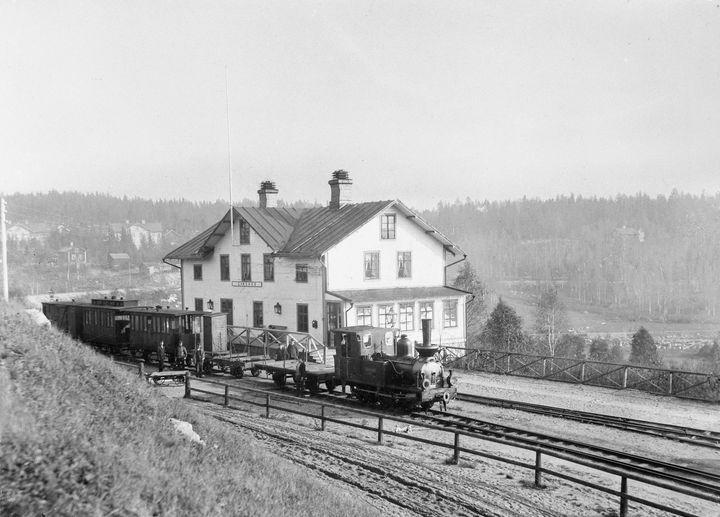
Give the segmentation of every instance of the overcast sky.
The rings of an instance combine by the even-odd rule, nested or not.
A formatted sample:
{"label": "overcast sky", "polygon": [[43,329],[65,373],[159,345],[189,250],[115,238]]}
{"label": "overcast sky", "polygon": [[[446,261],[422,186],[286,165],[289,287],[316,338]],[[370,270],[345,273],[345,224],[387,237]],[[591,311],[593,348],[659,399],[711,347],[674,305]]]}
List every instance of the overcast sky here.
{"label": "overcast sky", "polygon": [[[720,191],[720,0],[674,1],[390,1],[162,1],[158,0],[20,1],[0,0],[0,193],[72,190],[154,198],[184,198],[197,201],[229,198],[228,147],[231,155],[233,199],[255,198],[260,181],[275,180],[282,200],[328,201],[330,172],[339,168],[351,172],[354,200],[400,199],[416,208],[433,207],[439,200],[542,198],[569,193],[604,196],[626,193],[669,194],[671,190],[713,194]],[[226,67],[229,87],[229,142],[226,115]]]}

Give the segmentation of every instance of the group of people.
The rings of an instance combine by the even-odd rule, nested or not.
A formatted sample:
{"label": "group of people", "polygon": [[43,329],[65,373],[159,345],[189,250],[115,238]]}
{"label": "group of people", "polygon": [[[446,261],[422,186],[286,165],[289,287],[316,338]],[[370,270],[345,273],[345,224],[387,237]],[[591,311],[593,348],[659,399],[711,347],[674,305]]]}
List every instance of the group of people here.
{"label": "group of people", "polygon": [[[197,377],[202,377],[205,359],[205,349],[201,346],[196,346],[194,353],[194,362],[196,374]],[[188,353],[184,344],[180,343],[177,348],[175,358],[177,368],[184,369],[187,364]],[[165,369],[166,353],[163,341],[160,341],[157,348],[158,363],[160,373]]]}

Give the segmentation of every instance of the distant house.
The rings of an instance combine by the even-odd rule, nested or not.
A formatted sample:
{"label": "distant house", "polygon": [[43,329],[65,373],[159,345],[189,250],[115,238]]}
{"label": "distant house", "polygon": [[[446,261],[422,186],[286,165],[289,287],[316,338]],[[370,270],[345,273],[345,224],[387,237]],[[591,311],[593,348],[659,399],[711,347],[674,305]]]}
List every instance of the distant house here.
{"label": "distant house", "polygon": [[151,262],[141,263],[141,272],[148,275],[152,275],[160,273],[169,273],[173,272],[177,269],[169,264],[163,263]]}
{"label": "distant house", "polygon": [[129,254],[125,253],[108,253],[108,268],[115,270],[121,270],[129,268],[130,262],[130,258]]}
{"label": "distant house", "polygon": [[155,222],[146,223],[145,221],[140,221],[142,222],[129,225],[128,230],[132,241],[136,248],[142,247],[143,243],[149,243],[158,244],[161,240],[163,236],[163,228],[161,223]]}
{"label": "distant house", "polygon": [[179,233],[172,229],[164,231],[163,239],[165,243],[171,246],[176,246],[180,243],[183,238]]}
{"label": "distant house", "polygon": [[50,234],[50,225],[43,223],[17,223],[10,225],[7,229],[7,239],[19,242],[28,242],[32,240],[36,240],[42,242],[46,241]]}
{"label": "distant house", "polygon": [[63,265],[78,265],[87,263],[87,251],[85,248],[77,247],[71,245],[71,246],[59,249],[57,255],[57,263]]}
{"label": "distant house", "polygon": [[112,235],[116,241],[120,241],[125,231],[126,225],[123,223],[110,223],[108,226],[108,233]]}

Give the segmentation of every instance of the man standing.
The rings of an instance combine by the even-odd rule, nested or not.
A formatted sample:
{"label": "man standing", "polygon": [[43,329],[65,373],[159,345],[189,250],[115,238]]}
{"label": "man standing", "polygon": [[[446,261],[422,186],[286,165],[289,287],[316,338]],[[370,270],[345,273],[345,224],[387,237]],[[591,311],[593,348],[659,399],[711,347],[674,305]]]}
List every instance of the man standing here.
{"label": "man standing", "polygon": [[178,367],[184,369],[186,365],[187,350],[182,342],[180,342],[177,347],[177,356],[176,358]]}
{"label": "man standing", "polygon": [[196,376],[202,378],[205,355],[204,347],[200,344],[196,344],[195,349],[195,358]]}
{"label": "man standing", "polygon": [[161,372],[164,370],[165,356],[164,341],[160,341],[157,347],[157,354],[158,358],[159,372]]}

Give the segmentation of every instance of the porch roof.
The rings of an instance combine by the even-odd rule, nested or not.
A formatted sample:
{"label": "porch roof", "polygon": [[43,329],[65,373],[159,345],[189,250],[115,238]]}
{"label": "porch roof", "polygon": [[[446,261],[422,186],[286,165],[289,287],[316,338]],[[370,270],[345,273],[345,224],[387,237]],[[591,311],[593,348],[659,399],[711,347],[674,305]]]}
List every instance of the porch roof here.
{"label": "porch roof", "polygon": [[356,304],[378,302],[382,302],[413,301],[427,299],[434,299],[446,297],[455,297],[471,295],[472,293],[456,288],[448,286],[432,286],[430,287],[416,287],[398,288],[351,290],[328,291],[329,294],[348,300]]}

